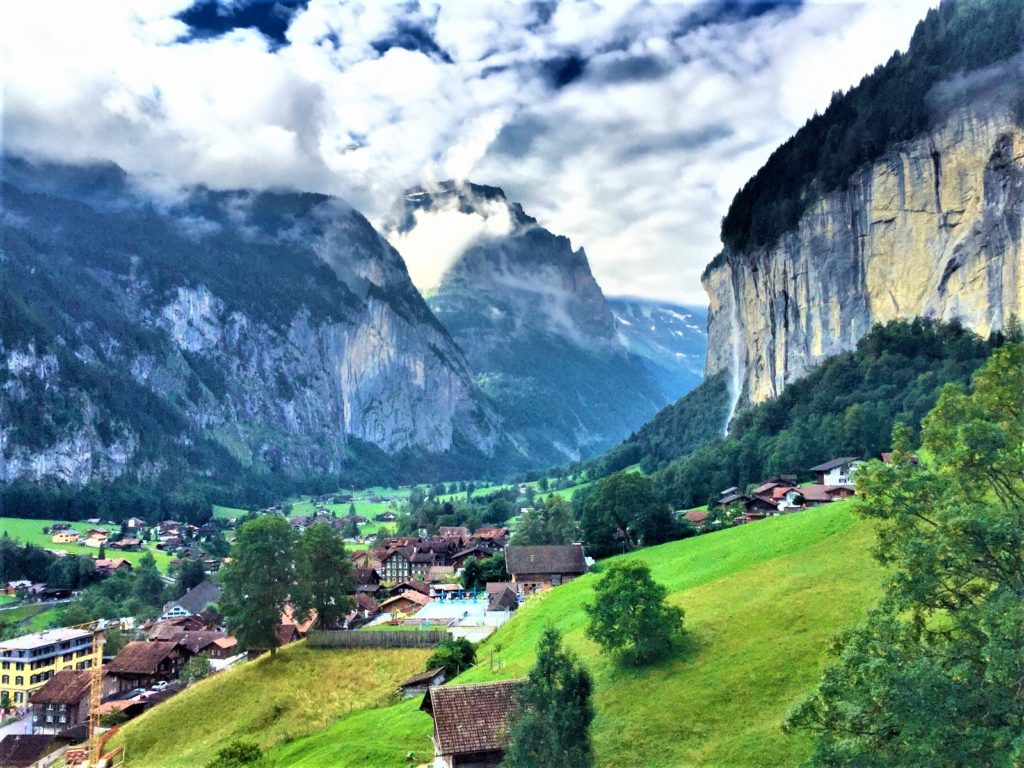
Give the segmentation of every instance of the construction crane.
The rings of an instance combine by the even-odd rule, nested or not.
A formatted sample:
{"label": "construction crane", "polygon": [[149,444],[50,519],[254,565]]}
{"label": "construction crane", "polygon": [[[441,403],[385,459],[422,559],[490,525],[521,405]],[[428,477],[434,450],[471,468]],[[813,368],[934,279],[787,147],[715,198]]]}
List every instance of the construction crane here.
{"label": "construction crane", "polygon": [[97,661],[89,667],[89,705],[87,739],[87,768],[95,768],[99,765],[101,745],[99,729],[100,721],[100,706],[102,702],[103,670],[104,623],[100,621],[93,621],[82,624],[72,625],[67,629],[79,629],[92,632],[93,636],[93,654]]}

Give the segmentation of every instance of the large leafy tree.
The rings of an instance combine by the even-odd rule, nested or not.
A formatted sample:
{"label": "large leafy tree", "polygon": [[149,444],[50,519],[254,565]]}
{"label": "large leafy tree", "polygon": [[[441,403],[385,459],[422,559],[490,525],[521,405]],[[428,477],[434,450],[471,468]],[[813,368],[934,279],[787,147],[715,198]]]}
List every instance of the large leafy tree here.
{"label": "large leafy tree", "polygon": [[857,476],[860,513],[879,522],[878,559],[890,568],[883,599],[864,625],[840,636],[817,692],[790,715],[787,729],[808,729],[820,735],[811,766],[917,766],[921,768],[964,766],[1024,766],[1024,362],[1024,345],[1012,344],[999,349],[975,375],[971,393],[958,386],[947,385],[923,426],[922,439],[929,462],[919,467],[910,456],[909,429],[895,429],[893,464],[872,463],[861,468]]}
{"label": "large leafy tree", "polygon": [[536,663],[519,694],[517,704],[518,716],[512,724],[510,744],[502,764],[503,768],[587,768],[594,763],[589,729],[595,713],[591,700],[593,684],[589,672],[570,651],[563,649],[560,634],[552,625],[544,630],[539,643]]}
{"label": "large leafy tree", "polygon": [[668,654],[682,635],[684,613],[682,608],[666,603],[667,589],[652,578],[648,564],[637,560],[627,560],[611,565],[595,586],[595,600],[583,607],[591,618],[585,634],[604,648],[637,665],[647,664]]}
{"label": "large leafy tree", "polygon": [[664,542],[679,535],[666,507],[655,500],[650,478],[635,472],[621,472],[599,480],[592,492],[581,496],[581,525],[589,553],[599,557],[623,552],[635,538],[646,545]]}
{"label": "large leafy tree", "polygon": [[278,641],[275,630],[296,586],[296,572],[295,555],[296,535],[285,518],[274,515],[264,515],[244,524],[239,528],[233,552],[233,560],[222,569],[224,590],[219,605],[241,646],[248,648],[269,648],[272,655],[276,652]]}
{"label": "large leafy tree", "polygon": [[354,569],[345,548],[343,537],[327,523],[321,522],[309,526],[299,538],[297,556],[297,575],[299,587],[296,591],[296,602],[299,609],[305,611],[316,610],[321,627],[334,628],[352,610],[353,602],[351,595],[355,587]]}

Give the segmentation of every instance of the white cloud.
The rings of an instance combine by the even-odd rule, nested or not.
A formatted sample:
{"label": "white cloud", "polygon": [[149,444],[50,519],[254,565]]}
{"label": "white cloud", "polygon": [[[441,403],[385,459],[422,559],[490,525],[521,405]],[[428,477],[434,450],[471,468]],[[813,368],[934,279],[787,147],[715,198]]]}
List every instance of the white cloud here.
{"label": "white cloud", "polygon": [[[275,46],[256,31],[240,29],[214,39],[187,40],[187,26],[174,18],[191,0],[6,0],[0,13],[0,75],[4,84],[4,140],[7,150],[66,160],[111,159],[135,174],[154,174],[176,184],[204,182],[213,186],[289,186],[341,195],[379,223],[406,187],[457,176],[503,187],[545,226],[585,247],[605,292],[645,295],[692,302],[703,301],[698,274],[718,249],[718,223],[737,187],[836,89],[848,87],[906,42],[931,0],[817,2],[744,20],[693,25],[711,13],[707,4],[562,0],[547,19],[538,5],[508,1],[455,3],[426,0],[413,12],[408,3],[314,0],[291,20],[285,45]],[[404,239],[411,271],[419,282],[434,280],[478,225],[447,214],[430,217]],[[374,44],[411,26],[425,31],[447,55],[393,47],[381,54]],[[561,91],[551,87],[552,62],[575,55],[587,60],[580,79]]]}
{"label": "white cloud", "polygon": [[392,228],[387,233],[388,240],[403,256],[413,283],[425,294],[437,286],[447,270],[473,243],[482,238],[504,236],[512,230],[512,223],[508,206],[501,202],[475,201],[473,213],[460,211],[458,201],[453,198],[448,205],[430,210],[416,210],[414,214],[415,226],[404,233]]}

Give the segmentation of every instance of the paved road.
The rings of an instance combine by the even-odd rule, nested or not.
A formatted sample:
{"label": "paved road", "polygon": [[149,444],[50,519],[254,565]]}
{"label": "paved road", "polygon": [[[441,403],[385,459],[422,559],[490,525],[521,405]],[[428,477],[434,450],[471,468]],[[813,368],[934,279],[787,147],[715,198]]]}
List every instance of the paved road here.
{"label": "paved road", "polygon": [[7,604],[0,607],[0,612],[7,610],[12,610],[32,606],[50,607],[71,602],[76,598],[67,598],[64,599],[36,602],[24,602],[13,604]]}
{"label": "paved road", "polygon": [[0,728],[0,739],[7,735],[24,734],[31,733],[31,715],[27,714],[21,719],[8,724]]}

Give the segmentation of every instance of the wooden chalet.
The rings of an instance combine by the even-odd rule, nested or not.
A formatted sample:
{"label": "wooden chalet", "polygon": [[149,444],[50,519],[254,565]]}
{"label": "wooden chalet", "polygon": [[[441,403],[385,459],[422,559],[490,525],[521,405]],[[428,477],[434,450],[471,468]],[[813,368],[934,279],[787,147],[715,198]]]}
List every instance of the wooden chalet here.
{"label": "wooden chalet", "polygon": [[434,723],[433,739],[435,753],[434,768],[496,768],[500,765],[509,741],[511,721],[515,705],[515,698],[523,683],[522,679],[495,682],[428,687],[420,708],[432,716]]}

